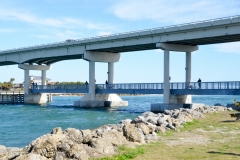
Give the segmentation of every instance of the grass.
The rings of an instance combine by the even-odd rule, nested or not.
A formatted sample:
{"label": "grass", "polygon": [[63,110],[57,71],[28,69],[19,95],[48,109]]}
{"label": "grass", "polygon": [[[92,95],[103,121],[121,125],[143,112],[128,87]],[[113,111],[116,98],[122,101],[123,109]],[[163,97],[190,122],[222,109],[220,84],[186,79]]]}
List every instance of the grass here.
{"label": "grass", "polygon": [[194,120],[185,124],[183,128],[179,129],[180,131],[169,130],[164,134],[158,133],[160,140],[156,142],[144,145],[134,148],[128,148],[124,146],[120,147],[118,151],[119,155],[111,157],[104,158],[101,160],[126,160],[130,159],[143,160],[163,159],[170,160],[176,160],[209,159],[229,160],[240,159],[240,122],[235,122],[235,118],[230,117],[230,112],[218,112],[210,114],[205,114],[206,118]]}
{"label": "grass", "polygon": [[142,147],[130,148],[124,146],[120,146],[118,151],[119,153],[118,155],[111,157],[107,157],[100,159],[103,160],[127,160],[132,159],[138,156],[139,155],[145,154],[143,153],[145,152],[144,149]]}

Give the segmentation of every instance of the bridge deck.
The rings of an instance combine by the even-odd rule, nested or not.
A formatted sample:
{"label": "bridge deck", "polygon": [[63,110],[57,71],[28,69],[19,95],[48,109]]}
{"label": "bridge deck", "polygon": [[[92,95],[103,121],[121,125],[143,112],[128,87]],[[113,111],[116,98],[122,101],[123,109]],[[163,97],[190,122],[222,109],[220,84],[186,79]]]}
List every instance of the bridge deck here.
{"label": "bridge deck", "polygon": [[[170,94],[172,95],[179,94],[202,95],[240,95],[240,81],[236,81],[232,82],[201,82],[203,83],[191,82],[190,84],[182,83],[171,83],[170,86]],[[128,84],[96,84],[96,94],[107,94],[111,93],[122,94],[163,94],[163,91],[164,87],[163,83],[132,83]],[[42,85],[34,86],[30,89],[30,93],[88,93],[88,85],[82,84],[78,85]]]}

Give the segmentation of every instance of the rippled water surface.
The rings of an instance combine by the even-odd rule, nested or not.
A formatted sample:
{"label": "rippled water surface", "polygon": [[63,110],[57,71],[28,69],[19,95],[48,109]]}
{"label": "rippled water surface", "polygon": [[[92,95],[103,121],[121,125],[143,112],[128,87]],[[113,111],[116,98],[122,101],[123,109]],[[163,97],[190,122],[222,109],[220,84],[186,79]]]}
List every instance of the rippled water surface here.
{"label": "rippled water surface", "polygon": [[[87,109],[77,108],[72,107],[73,102],[81,98],[77,96],[63,96],[53,97],[53,102],[49,103],[45,106],[31,105],[0,105],[0,144],[10,147],[10,146],[19,147],[23,147],[28,144],[33,140],[42,135],[48,133],[50,133],[53,128],[57,127],[61,127],[64,129],[71,127],[79,129],[92,129],[100,126],[105,124],[118,123],[120,120],[128,118],[133,118],[139,115],[143,112],[150,110],[150,104],[155,103],[162,102],[162,96],[156,95],[152,96],[126,96],[120,97],[124,100],[129,102],[129,107]],[[207,105],[213,105],[219,103],[225,105],[233,102],[233,98],[239,100],[240,96],[193,96],[193,103],[204,103]]]}

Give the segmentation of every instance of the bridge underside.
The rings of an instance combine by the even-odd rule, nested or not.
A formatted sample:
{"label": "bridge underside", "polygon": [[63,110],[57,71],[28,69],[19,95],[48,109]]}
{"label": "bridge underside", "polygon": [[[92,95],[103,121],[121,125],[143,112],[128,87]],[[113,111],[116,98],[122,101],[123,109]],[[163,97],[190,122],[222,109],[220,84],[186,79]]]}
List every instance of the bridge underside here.
{"label": "bridge underside", "polygon": [[[240,89],[170,89],[170,94],[173,95],[240,95]],[[95,90],[96,94],[140,94],[163,94],[163,89],[97,89]],[[88,89],[44,89],[31,89],[30,92],[33,93],[64,93],[88,93]]]}

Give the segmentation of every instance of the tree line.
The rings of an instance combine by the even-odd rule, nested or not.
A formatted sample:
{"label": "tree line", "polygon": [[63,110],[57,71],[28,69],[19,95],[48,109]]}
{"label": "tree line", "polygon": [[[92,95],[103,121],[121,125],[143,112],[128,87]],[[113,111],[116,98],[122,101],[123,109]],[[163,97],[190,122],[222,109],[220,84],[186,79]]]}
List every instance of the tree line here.
{"label": "tree line", "polygon": [[11,78],[9,82],[0,82],[0,90],[11,90],[13,87],[13,82],[16,80],[13,78]]}

